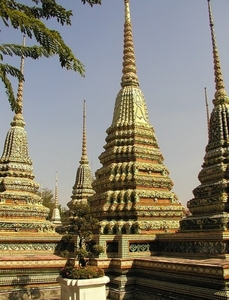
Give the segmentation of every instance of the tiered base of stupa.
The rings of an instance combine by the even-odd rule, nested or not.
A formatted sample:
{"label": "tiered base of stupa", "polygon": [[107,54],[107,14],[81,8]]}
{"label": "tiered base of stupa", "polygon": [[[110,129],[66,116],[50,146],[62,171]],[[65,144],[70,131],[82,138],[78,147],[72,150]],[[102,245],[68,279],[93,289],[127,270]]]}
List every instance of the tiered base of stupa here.
{"label": "tiered base of stupa", "polygon": [[1,232],[0,241],[0,300],[17,299],[45,299],[49,300],[56,299],[60,299],[60,289],[56,279],[59,275],[60,269],[66,264],[66,260],[57,255],[61,253],[60,242],[62,236],[54,232],[33,232],[19,231],[17,232]]}
{"label": "tiered base of stupa", "polygon": [[156,241],[152,245],[152,251],[158,255],[166,255],[181,257],[189,257],[201,259],[210,258],[229,258],[229,231],[199,231],[195,232],[180,232],[175,234],[171,234],[157,235]]}
{"label": "tiered base of stupa", "polygon": [[4,232],[0,232],[0,255],[4,255],[9,256],[14,255],[18,256],[19,255],[49,255],[54,253],[59,254],[61,251],[59,244],[60,240],[61,240],[62,236],[54,232],[52,233],[45,233],[40,234],[35,232],[34,233],[20,232],[12,233]]}
{"label": "tiered base of stupa", "polygon": [[99,256],[102,258],[124,258],[144,256],[149,256],[152,254],[151,250],[151,246],[153,242],[157,239],[155,234],[144,235],[140,234],[112,234],[110,235],[94,235],[93,238],[97,243],[105,249],[104,253]]}
{"label": "tiered base of stupa", "polygon": [[228,261],[229,253],[229,231],[210,231],[168,233],[151,235],[134,234],[130,235],[101,235],[96,237],[106,250],[106,253],[99,259],[92,260],[92,263],[105,269],[106,275],[110,276],[110,282],[108,285],[108,299],[113,300],[143,300],[166,300],[170,299],[183,300],[200,299],[224,300],[229,299],[229,265]]}
{"label": "tiered base of stupa", "polygon": [[98,235],[94,236],[95,241],[107,250],[99,257],[104,258],[126,258],[148,256],[165,256],[184,257],[204,259],[207,258],[229,258],[229,231],[222,232],[216,231],[217,232],[211,231],[207,232],[176,233],[168,234],[170,233],[158,234],[136,234]]}
{"label": "tiered base of stupa", "polygon": [[54,300],[60,299],[60,287],[56,280],[59,274],[60,269],[65,265],[66,260],[55,255],[40,255],[32,254],[30,255],[25,255],[9,256],[3,255],[5,256],[0,255],[0,300],[19,299],[31,299]]}
{"label": "tiered base of stupa", "polygon": [[98,265],[104,268],[106,273],[110,278],[110,282],[108,285],[108,299],[113,300],[143,300],[166,300],[170,299],[177,300],[192,300],[196,299],[203,300],[224,300],[229,299],[229,291],[228,287],[229,279],[229,267],[227,259],[200,259],[178,258],[166,256],[154,256],[150,257],[117,259],[106,259],[94,260],[93,264]]}

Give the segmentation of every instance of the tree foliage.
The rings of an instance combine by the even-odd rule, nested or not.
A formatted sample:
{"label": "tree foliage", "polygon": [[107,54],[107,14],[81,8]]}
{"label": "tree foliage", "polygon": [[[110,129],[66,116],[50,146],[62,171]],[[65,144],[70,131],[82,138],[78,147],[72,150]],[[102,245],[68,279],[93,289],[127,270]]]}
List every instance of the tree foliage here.
{"label": "tree foliage", "polygon": [[82,4],[88,3],[92,6],[95,4],[101,4],[101,0],[80,0],[84,3]]}
{"label": "tree foliage", "polygon": [[78,257],[79,263],[82,267],[86,265],[85,257],[90,257],[97,256],[105,250],[100,246],[95,244],[92,240],[93,234],[93,230],[97,229],[99,225],[99,220],[91,216],[90,211],[90,205],[84,202],[80,202],[78,203],[74,204],[74,208],[67,212],[68,214],[69,225],[67,226],[66,231],[72,236],[77,236],[77,242],[75,254]]}
{"label": "tree foliage", "polygon": [[83,242],[91,240],[92,236],[92,230],[96,228],[99,224],[99,221],[91,216],[90,211],[90,207],[88,204],[79,202],[74,205],[74,209],[71,209],[69,219],[68,232],[79,236],[79,247],[82,248]]}
{"label": "tree foliage", "polygon": [[[46,207],[50,209],[47,219],[47,220],[51,220],[52,216],[53,210],[55,207],[55,201],[53,191],[47,188],[45,188],[39,191],[39,195],[40,195],[43,201],[42,204]],[[60,215],[60,216],[62,215],[61,212],[62,212],[61,205],[59,205]]]}
{"label": "tree foliage", "polygon": [[[24,80],[24,76],[18,69],[11,65],[4,63],[4,56],[22,56],[37,59],[41,57],[50,57],[56,55],[58,55],[61,67],[78,72],[83,76],[85,70],[83,65],[75,56],[70,48],[65,43],[62,37],[58,31],[52,30],[45,25],[44,21],[54,19],[62,25],[71,25],[72,10],[67,10],[56,2],[56,0],[31,0],[31,5],[26,5],[16,0],[0,0],[0,17],[2,20],[4,25],[19,31],[30,38],[34,38],[37,44],[31,47],[14,44],[0,44],[0,78],[5,86],[7,96],[12,110],[17,110],[17,103],[13,91],[9,75],[16,77],[20,80]],[[80,0],[84,4],[88,3],[91,7],[96,4],[101,4],[101,0]]]}
{"label": "tree foliage", "polygon": [[38,192],[42,199],[42,204],[46,207],[50,209],[47,219],[50,220],[51,220],[52,214],[52,212],[55,206],[54,199],[53,191],[47,188],[43,188],[45,189],[42,189]]}

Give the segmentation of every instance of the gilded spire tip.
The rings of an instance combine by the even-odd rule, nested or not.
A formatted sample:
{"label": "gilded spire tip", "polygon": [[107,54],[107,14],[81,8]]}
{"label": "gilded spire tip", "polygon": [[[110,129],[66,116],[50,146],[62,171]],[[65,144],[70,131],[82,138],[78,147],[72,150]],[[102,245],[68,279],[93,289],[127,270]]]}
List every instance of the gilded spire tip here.
{"label": "gilded spire tip", "polygon": [[129,0],[124,0],[125,2],[125,22],[131,22],[130,13]]}
{"label": "gilded spire tip", "polygon": [[[23,80],[20,80],[19,83],[17,97],[17,101],[21,111],[22,114],[23,98]],[[20,70],[23,75],[24,75],[24,55],[22,55],[21,58]],[[25,47],[25,40],[26,38],[24,34],[23,37],[22,46]]]}
{"label": "gilded spire tip", "polygon": [[[24,127],[25,125],[24,119],[23,116],[23,86],[24,82],[23,79],[20,79],[18,84],[17,97],[16,101],[17,101],[18,106],[15,112],[15,115],[12,122],[11,121],[11,126],[19,126]],[[20,71],[22,74],[23,76],[24,74],[24,63],[25,59],[23,53],[21,56]],[[25,42],[26,38],[25,35],[23,35],[22,46],[25,47]]]}
{"label": "gilded spire tip", "polygon": [[225,90],[225,88],[222,73],[219,57],[218,50],[216,42],[216,38],[214,28],[213,16],[212,11],[211,4],[210,0],[207,0],[208,4],[209,22],[211,33],[212,44],[213,50],[214,71],[215,77],[215,87],[216,91],[215,94],[215,100],[224,98],[227,94]]}
{"label": "gilded spire tip", "polygon": [[59,204],[58,199],[58,174],[56,170],[55,186],[55,208],[58,208]]}
{"label": "gilded spire tip", "polygon": [[129,0],[124,0],[125,10],[125,14],[124,35],[124,41],[123,62],[123,68],[122,72],[123,74],[121,82],[121,87],[128,86],[139,86],[139,81],[138,81],[136,65],[133,40],[132,27],[131,21],[130,12]]}
{"label": "gilded spire tip", "polygon": [[81,164],[83,163],[85,163],[83,164],[88,163],[87,153],[86,136],[86,100],[84,100],[83,105],[83,129],[82,146],[82,154],[80,162]]}

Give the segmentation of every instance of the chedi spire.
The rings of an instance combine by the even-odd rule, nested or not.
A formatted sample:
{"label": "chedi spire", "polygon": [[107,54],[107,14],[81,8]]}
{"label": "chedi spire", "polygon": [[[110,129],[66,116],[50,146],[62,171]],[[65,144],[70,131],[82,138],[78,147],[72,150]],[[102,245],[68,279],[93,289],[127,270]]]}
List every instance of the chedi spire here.
{"label": "chedi spire", "polygon": [[208,6],[209,18],[211,34],[212,43],[213,51],[214,72],[215,78],[215,88],[216,90],[215,95],[215,99],[213,102],[216,106],[219,102],[220,101],[226,101],[227,99],[227,104],[229,99],[224,97],[228,95],[226,94],[222,73],[220,62],[217,45],[216,41],[216,37],[215,35],[213,18],[210,0],[208,0]]}
{"label": "chedi spire", "polygon": [[208,143],[206,147],[206,152],[203,165],[198,177],[201,184],[193,190],[194,198],[190,200],[187,204],[192,216],[185,218],[180,222],[182,231],[190,231],[197,230],[202,231],[209,230],[228,230],[228,221],[229,217],[228,212],[229,205],[228,204],[229,177],[228,168],[228,149],[229,127],[229,99],[227,96],[224,86],[218,51],[216,44],[216,39],[214,29],[212,11],[210,1],[208,0],[208,9],[213,52],[213,59],[215,79],[215,86],[216,90],[215,95],[215,99],[213,100],[214,106],[210,116],[209,125]]}
{"label": "chedi spire", "polygon": [[89,164],[88,158],[87,156],[87,152],[86,135],[86,102],[84,99],[83,110],[83,126],[82,143],[82,154],[80,162],[80,164]]}
{"label": "chedi spire", "polygon": [[[21,80],[19,80],[17,94],[17,102],[18,106],[16,109],[15,115],[11,124],[13,126],[19,126],[24,127],[25,125],[25,123],[23,117],[23,90],[24,82],[21,78]],[[21,58],[20,70],[23,75],[24,73],[24,62],[25,60],[23,55]],[[25,46],[25,36],[23,36],[23,46]]]}
{"label": "chedi spire", "polygon": [[141,233],[149,234],[156,232],[175,231],[179,226],[179,221],[183,214],[181,205],[178,200],[176,195],[171,191],[173,183],[169,177],[169,173],[167,169],[163,164],[163,157],[159,148],[154,130],[149,121],[145,98],[139,86],[136,68],[130,13],[129,0],[124,0],[125,10],[123,73],[121,85],[121,89],[116,98],[112,124],[107,130],[106,144],[104,147],[104,151],[99,157],[102,167],[96,171],[96,178],[92,185],[96,193],[90,198],[91,212],[94,217],[100,220],[100,233],[105,234],[136,234]]}
{"label": "chedi spire", "polygon": [[125,13],[124,34],[124,40],[123,61],[123,68],[122,72],[123,74],[121,84],[122,87],[130,85],[139,86],[139,82],[138,81],[136,65],[134,49],[133,37],[132,30],[132,26],[131,22],[130,13],[129,0],[124,0],[125,6]]}
{"label": "chedi spire", "polygon": [[83,108],[83,122],[82,143],[82,151],[80,163],[76,173],[76,177],[72,192],[72,197],[71,195],[72,200],[67,204],[70,209],[74,207],[74,203],[77,201],[87,201],[88,198],[94,194],[94,191],[92,187],[92,174],[87,155],[86,131],[86,102],[84,99]]}
{"label": "chedi spire", "polygon": [[[16,110],[10,129],[7,134],[5,142],[2,156],[0,160],[0,231],[2,232],[17,231],[34,232],[43,231],[45,227],[50,232],[54,231],[54,229],[49,221],[45,221],[48,215],[49,209],[43,206],[41,197],[38,194],[39,185],[34,180],[32,161],[29,156],[27,134],[24,128],[25,124],[23,117],[23,80],[20,80],[18,86],[17,99],[18,107]],[[22,55],[20,69],[23,74],[24,71],[24,58]],[[23,37],[23,45],[25,45],[25,37]]]}
{"label": "chedi spire", "polygon": [[54,204],[54,209],[53,209],[51,221],[55,224],[61,224],[61,220],[59,207],[58,194],[58,176],[56,171],[55,187]]}

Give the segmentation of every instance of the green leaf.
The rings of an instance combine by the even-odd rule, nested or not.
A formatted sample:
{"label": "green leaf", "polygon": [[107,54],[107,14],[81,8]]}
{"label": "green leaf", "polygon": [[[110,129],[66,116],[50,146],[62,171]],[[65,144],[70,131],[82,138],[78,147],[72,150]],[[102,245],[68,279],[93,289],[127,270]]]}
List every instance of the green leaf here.
{"label": "green leaf", "polygon": [[[32,6],[26,5],[15,0],[5,0],[0,2],[0,16],[5,26],[18,30],[23,34],[30,38],[34,38],[38,44],[30,47],[14,44],[4,44],[0,45],[0,61],[4,61],[4,56],[20,56],[29,57],[33,59],[37,59],[41,57],[45,57],[49,58],[57,54],[61,67],[77,72],[83,77],[85,73],[85,67],[75,56],[70,47],[67,46],[64,41],[59,32],[50,29],[44,24],[44,20],[54,19],[62,25],[71,25],[72,10],[67,10],[56,2],[56,0],[31,0],[33,4]],[[21,80],[22,76],[21,72],[18,69],[11,66],[2,64],[1,67],[1,79],[5,86],[8,99],[12,109],[15,109],[17,106],[10,81],[7,75],[10,75]],[[101,0],[80,0],[83,4],[87,3],[92,6],[96,4],[101,4]]]}

